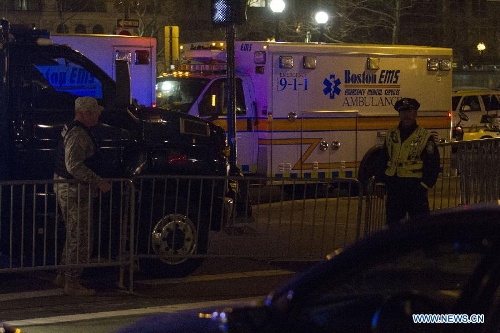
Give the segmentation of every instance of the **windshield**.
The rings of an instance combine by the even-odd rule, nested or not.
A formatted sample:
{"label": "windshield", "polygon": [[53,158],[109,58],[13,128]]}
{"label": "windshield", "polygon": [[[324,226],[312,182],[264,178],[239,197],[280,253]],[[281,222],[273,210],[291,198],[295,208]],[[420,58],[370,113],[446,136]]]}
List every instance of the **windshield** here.
{"label": "windshield", "polygon": [[166,78],[161,78],[157,80],[156,89],[156,96],[157,106],[166,109],[188,113],[192,105],[197,99],[210,81],[209,79],[195,78],[187,78],[170,77]]}

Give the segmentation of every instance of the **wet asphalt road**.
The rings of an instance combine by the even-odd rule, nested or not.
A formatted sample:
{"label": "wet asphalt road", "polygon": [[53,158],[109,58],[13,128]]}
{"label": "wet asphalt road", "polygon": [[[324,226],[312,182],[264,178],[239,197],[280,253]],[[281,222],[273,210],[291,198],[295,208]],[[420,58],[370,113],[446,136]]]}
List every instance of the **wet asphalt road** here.
{"label": "wet asphalt road", "polygon": [[83,277],[87,286],[97,289],[98,295],[91,297],[70,297],[63,294],[61,290],[53,286],[54,272],[41,271],[28,273],[0,274],[0,316],[1,320],[19,328],[24,332],[42,333],[49,332],[88,332],[90,327],[95,332],[112,332],[148,314],[194,310],[202,308],[218,308],[228,303],[247,303],[261,298],[291,277],[294,272],[304,269],[310,263],[298,264],[277,264],[252,260],[226,259],[207,259],[201,268],[190,277],[179,279],[151,279],[138,273],[135,279],[133,294],[117,287],[118,270],[114,268],[87,269]]}

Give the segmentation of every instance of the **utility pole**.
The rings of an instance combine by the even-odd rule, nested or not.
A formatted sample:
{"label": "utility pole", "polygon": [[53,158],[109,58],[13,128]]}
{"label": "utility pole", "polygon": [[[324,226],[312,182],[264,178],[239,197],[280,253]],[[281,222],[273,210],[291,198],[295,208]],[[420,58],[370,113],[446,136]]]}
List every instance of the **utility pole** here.
{"label": "utility pole", "polygon": [[212,0],[211,12],[212,22],[216,27],[226,27],[227,79],[226,87],[227,91],[226,97],[227,117],[227,125],[228,127],[227,134],[230,153],[229,159],[230,169],[232,174],[239,173],[236,163],[236,112],[235,107],[236,101],[235,72],[235,45],[236,25],[246,22],[246,12],[247,0]]}
{"label": "utility pole", "polygon": [[235,77],[235,29],[236,31],[235,24],[231,24],[226,28],[227,62],[227,90],[228,90],[226,103],[227,107],[228,137],[228,141],[230,152],[229,160],[230,168],[232,171],[236,170],[236,149],[237,145],[236,141],[236,119],[235,100],[236,96]]}

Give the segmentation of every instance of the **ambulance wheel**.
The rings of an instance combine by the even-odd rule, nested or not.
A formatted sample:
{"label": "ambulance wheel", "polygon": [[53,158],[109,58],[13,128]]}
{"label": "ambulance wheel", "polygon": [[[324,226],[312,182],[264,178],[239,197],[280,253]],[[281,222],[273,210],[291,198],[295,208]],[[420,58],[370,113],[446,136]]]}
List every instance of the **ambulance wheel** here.
{"label": "ambulance wheel", "polygon": [[368,185],[371,178],[378,174],[381,169],[385,167],[384,161],[382,160],[384,151],[382,145],[378,145],[369,149],[361,161],[360,166],[358,172],[358,179],[362,184],[364,189],[366,190]]}

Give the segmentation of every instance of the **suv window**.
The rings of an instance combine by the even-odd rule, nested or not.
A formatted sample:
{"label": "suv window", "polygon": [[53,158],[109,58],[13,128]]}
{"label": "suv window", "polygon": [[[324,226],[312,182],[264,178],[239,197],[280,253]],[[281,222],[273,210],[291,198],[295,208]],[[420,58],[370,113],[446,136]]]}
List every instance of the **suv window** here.
{"label": "suv window", "polygon": [[500,107],[498,99],[496,95],[482,95],[481,97],[485,106],[486,111],[499,110]]}
{"label": "suv window", "polygon": [[452,110],[457,110],[458,104],[460,103],[461,97],[462,96],[453,96],[452,99]]}
{"label": "suv window", "polygon": [[[481,108],[478,96],[465,96],[462,101],[461,107],[460,105],[461,110],[468,111],[481,111]],[[468,106],[471,109],[465,110],[463,108]]]}

